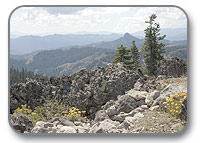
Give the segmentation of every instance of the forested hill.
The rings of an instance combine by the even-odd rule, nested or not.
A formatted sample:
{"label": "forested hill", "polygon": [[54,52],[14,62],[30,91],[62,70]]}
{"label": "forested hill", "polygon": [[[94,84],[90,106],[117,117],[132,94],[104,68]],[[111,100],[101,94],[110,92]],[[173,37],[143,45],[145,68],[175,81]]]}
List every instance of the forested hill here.
{"label": "forested hill", "polygon": [[[54,50],[50,50],[44,51],[30,55],[23,56],[19,57],[19,56],[15,57],[15,55],[11,55],[10,63],[13,67],[22,69],[21,68],[23,67],[34,72],[47,75],[48,76],[53,76],[65,74],[71,74],[76,72],[82,68],[86,68],[89,70],[93,69],[99,66],[104,66],[107,64],[112,62],[114,58],[115,50],[105,49],[96,48],[92,47],[88,47],[86,48],[74,48],[67,50],[60,50],[62,49]],[[187,62],[187,46],[185,45],[179,45],[175,46],[166,46],[165,49],[165,56],[170,57],[177,57],[183,59]],[[142,58],[142,53],[140,53],[140,57]],[[140,62],[142,62],[141,60],[140,58]]]}
{"label": "forested hill", "polygon": [[103,66],[112,61],[114,57],[114,51],[112,50],[106,49],[102,49],[90,47],[85,47],[87,48],[73,48],[66,50],[56,49],[58,50],[50,50],[42,51],[36,54],[31,56],[28,58],[22,58],[28,56],[24,56],[20,58],[19,57],[15,58],[14,59],[15,55],[11,55],[10,64],[15,68],[21,68],[23,67],[34,72],[47,75],[49,76],[53,76],[63,74],[70,74],[75,72],[84,67],[88,68],[89,70],[99,66]]}

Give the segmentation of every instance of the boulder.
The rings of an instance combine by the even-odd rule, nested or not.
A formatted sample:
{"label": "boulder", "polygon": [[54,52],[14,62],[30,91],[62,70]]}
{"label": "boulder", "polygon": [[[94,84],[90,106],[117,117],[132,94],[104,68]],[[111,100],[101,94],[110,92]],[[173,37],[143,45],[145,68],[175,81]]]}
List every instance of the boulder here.
{"label": "boulder", "polygon": [[134,122],[140,118],[143,118],[145,116],[141,113],[140,112],[136,113],[133,117],[127,116],[129,117],[126,117],[124,121],[130,124]]}
{"label": "boulder", "polygon": [[55,117],[48,122],[50,123],[54,123],[54,125],[56,121],[59,121],[55,124],[57,125],[70,126],[75,126],[73,122],[68,119],[67,117],[62,116],[60,117]]}
{"label": "boulder", "polygon": [[109,117],[104,110],[100,110],[95,113],[95,117],[94,121],[97,122],[104,121],[102,120],[109,119]]}
{"label": "boulder", "polygon": [[87,133],[89,131],[89,127],[76,126],[75,128],[78,134],[79,133]]}
{"label": "boulder", "polygon": [[48,128],[38,127],[40,126],[35,126],[31,131],[31,133],[48,133],[50,130]]}
{"label": "boulder", "polygon": [[12,115],[11,114],[10,123],[12,127],[13,125],[13,128],[22,133],[24,133],[26,130],[26,132],[30,132],[31,131],[33,127],[33,123],[31,119],[27,116],[21,113],[17,113]]}
{"label": "boulder", "polygon": [[55,132],[58,133],[77,133],[77,132],[73,127],[69,126],[64,126],[60,128]]}
{"label": "boulder", "polygon": [[160,93],[159,91],[155,90],[155,91],[151,93],[146,96],[145,103],[148,104],[146,105],[150,107],[154,101],[155,99],[159,97]]}
{"label": "boulder", "polygon": [[108,116],[112,116],[118,114],[117,109],[115,105],[114,105],[110,107],[105,111],[108,115]]}
{"label": "boulder", "polygon": [[130,95],[131,96],[137,101],[145,100],[146,97],[148,93],[145,91],[139,91],[132,89],[128,91],[127,90],[126,95]]}
{"label": "boulder", "polygon": [[[125,120],[126,117],[133,117],[138,111],[136,111],[137,108],[128,113],[120,112],[118,115],[115,115],[111,119],[115,121],[123,122]],[[139,108],[139,107],[138,107]]]}
{"label": "boulder", "polygon": [[44,121],[39,121],[37,122],[36,122],[35,126],[37,126],[43,128],[44,128],[45,123],[46,124]]}
{"label": "boulder", "polygon": [[125,121],[123,122],[118,126],[117,125],[117,129],[123,129],[128,130],[128,129],[130,125],[128,122]]}
{"label": "boulder", "polygon": [[117,128],[117,126],[121,125],[120,124],[119,122],[113,121],[109,119],[104,119],[106,120],[97,123],[92,126],[89,132],[90,133],[115,133],[119,132]]}
{"label": "boulder", "polygon": [[128,113],[134,109],[137,108],[136,100],[130,95],[126,95],[128,94],[122,96],[121,95],[117,101],[119,105],[117,111],[118,112],[123,112]]}

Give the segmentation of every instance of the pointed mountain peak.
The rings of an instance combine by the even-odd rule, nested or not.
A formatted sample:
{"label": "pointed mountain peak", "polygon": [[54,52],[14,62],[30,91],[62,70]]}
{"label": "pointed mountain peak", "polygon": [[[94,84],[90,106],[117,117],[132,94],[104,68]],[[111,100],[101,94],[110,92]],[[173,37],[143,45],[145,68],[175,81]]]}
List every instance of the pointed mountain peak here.
{"label": "pointed mountain peak", "polygon": [[125,33],[123,37],[126,37],[124,38],[128,37],[132,37],[129,33]]}

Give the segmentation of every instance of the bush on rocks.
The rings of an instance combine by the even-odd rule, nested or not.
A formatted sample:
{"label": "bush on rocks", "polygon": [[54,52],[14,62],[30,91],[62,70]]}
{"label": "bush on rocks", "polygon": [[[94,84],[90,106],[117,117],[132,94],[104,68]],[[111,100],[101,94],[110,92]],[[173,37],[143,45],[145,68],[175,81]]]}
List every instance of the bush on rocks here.
{"label": "bush on rocks", "polygon": [[166,106],[164,106],[171,115],[178,117],[182,110],[182,106],[183,102],[187,97],[187,92],[184,91],[181,93],[174,94],[174,95],[167,98],[166,99],[165,103],[164,101],[163,104]]}
{"label": "bush on rocks", "polygon": [[21,113],[27,116],[32,119],[34,125],[37,121],[47,121],[53,118],[54,117],[58,116],[62,116],[65,112],[67,113],[69,109],[69,107],[64,105],[65,104],[60,104],[57,102],[48,102],[42,106],[38,106],[33,110],[32,111],[29,107],[28,108],[26,104],[21,106],[22,107],[18,107],[15,111],[14,109],[14,114]]}
{"label": "bush on rocks", "polygon": [[73,107],[69,110],[68,114],[66,114],[66,115],[70,121],[81,120],[85,120],[88,118],[84,116],[86,112],[87,111],[81,111],[77,108]]}

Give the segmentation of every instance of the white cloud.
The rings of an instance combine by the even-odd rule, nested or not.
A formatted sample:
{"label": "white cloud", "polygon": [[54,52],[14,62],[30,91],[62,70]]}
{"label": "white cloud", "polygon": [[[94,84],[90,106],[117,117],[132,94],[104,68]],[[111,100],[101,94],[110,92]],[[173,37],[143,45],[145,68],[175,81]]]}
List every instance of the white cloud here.
{"label": "white cloud", "polygon": [[146,27],[145,22],[149,17],[152,13],[156,13],[157,17],[157,21],[161,24],[161,28],[179,28],[186,27],[187,21],[186,17],[183,12],[179,9],[174,7],[169,8],[165,7],[149,7],[151,8],[145,7],[138,8],[122,7],[100,7],[78,8],[56,8],[50,9],[52,8],[29,7],[25,7],[19,9],[15,11],[11,18],[11,32],[17,32],[29,34],[60,33],[70,33],[82,31],[94,32],[101,31],[107,31],[124,33],[127,32],[133,32],[137,31],[142,30]]}
{"label": "white cloud", "polygon": [[121,14],[126,12],[130,10],[130,8],[128,7],[106,7],[101,9],[104,11],[101,13],[106,14]]}

